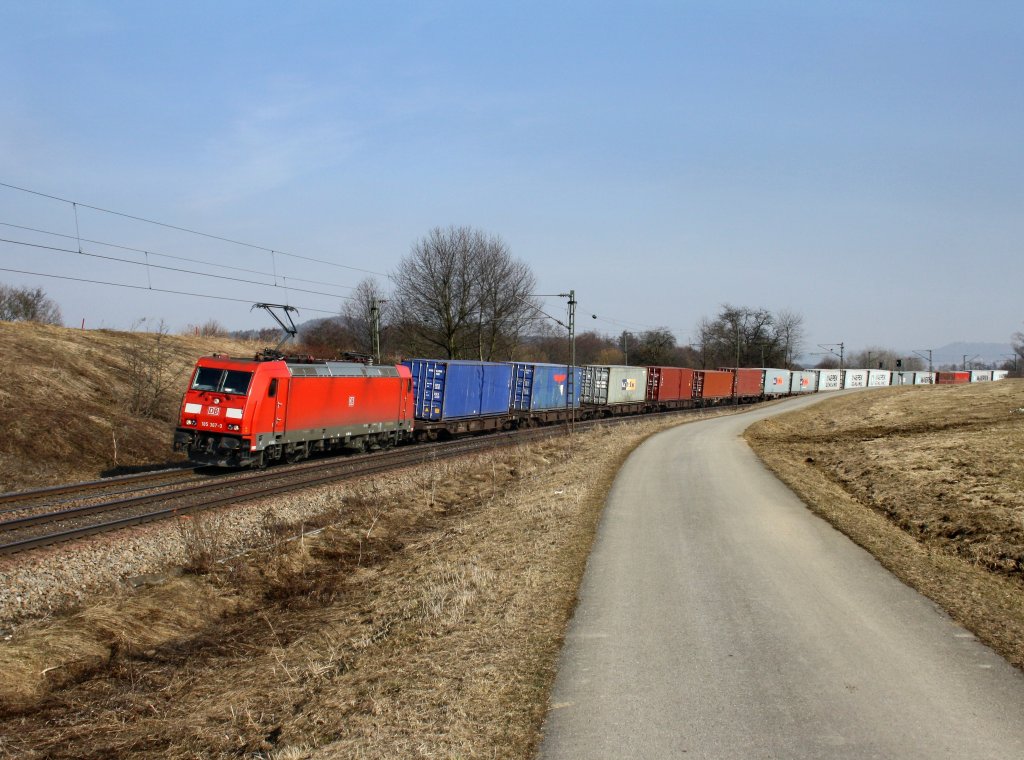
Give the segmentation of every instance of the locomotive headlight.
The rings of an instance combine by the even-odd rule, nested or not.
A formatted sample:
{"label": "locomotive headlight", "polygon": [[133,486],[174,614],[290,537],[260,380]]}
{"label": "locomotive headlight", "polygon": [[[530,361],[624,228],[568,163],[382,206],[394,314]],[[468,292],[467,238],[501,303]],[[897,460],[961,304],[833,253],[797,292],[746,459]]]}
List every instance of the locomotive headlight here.
{"label": "locomotive headlight", "polygon": [[239,431],[241,427],[237,424],[228,424],[226,428],[230,431]]}
{"label": "locomotive headlight", "polygon": [[194,419],[186,419],[185,421],[185,425],[188,426],[193,426],[193,427],[197,425],[197,421]]}

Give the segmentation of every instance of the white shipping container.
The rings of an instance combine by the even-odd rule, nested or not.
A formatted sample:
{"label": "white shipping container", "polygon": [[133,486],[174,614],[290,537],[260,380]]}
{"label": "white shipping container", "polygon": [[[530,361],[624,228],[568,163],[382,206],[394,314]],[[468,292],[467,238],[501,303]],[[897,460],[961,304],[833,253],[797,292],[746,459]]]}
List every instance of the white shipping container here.
{"label": "white shipping container", "polygon": [[788,370],[765,368],[763,391],[765,396],[781,396],[790,394],[790,380],[791,372]]}
{"label": "white shipping container", "polygon": [[972,370],[971,373],[970,382],[983,382],[992,380],[992,370]]}
{"label": "white shipping container", "polygon": [[992,380],[994,381],[1006,379],[1008,376],[1008,370],[993,370],[992,375]]}
{"label": "white shipping container", "polygon": [[857,388],[863,388],[867,387],[867,370],[861,369],[848,369],[844,371],[843,389]]}
{"label": "white shipping container", "polygon": [[891,372],[884,370],[868,370],[868,387],[888,387],[891,383]]}
{"label": "white shipping container", "polygon": [[903,371],[893,373],[892,382],[893,385],[916,385],[929,384],[933,383],[933,378],[931,373],[918,371]]}
{"label": "white shipping container", "polygon": [[840,370],[836,369],[834,370],[820,370],[818,373],[818,392],[838,390],[842,388],[842,374]]}

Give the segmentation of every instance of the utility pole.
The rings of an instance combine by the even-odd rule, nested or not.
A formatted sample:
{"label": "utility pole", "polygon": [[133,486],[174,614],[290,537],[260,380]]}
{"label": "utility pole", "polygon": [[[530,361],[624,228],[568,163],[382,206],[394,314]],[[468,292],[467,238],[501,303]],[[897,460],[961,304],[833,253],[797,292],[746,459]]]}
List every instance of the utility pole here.
{"label": "utility pole", "polygon": [[575,359],[575,322],[576,302],[574,288],[568,292],[568,326],[570,346],[570,361],[568,366],[566,383],[567,393],[566,401],[569,415],[569,430],[571,435],[574,430],[575,424],[574,384]]}
{"label": "utility pole", "polygon": [[531,294],[531,297],[559,297],[568,299],[568,325],[533,306],[536,310],[549,319],[562,326],[567,328],[569,336],[569,361],[567,365],[566,390],[566,404],[568,428],[571,436],[575,426],[575,366],[576,362],[575,343],[575,319],[577,302],[575,298],[575,289],[565,293],[551,294]]}
{"label": "utility pole", "polygon": [[380,303],[375,296],[371,300],[371,307],[370,311],[374,361],[378,366],[381,362],[380,343]]}
{"label": "utility pole", "polygon": [[624,330],[622,336],[623,341],[624,363],[626,365],[628,365],[628,331]]}
{"label": "utility pole", "polygon": [[[932,355],[933,351],[930,349],[918,351],[914,349],[913,353],[922,358],[928,358],[928,368],[929,374],[933,376],[933,366]],[[928,354],[925,357],[925,351]]]}

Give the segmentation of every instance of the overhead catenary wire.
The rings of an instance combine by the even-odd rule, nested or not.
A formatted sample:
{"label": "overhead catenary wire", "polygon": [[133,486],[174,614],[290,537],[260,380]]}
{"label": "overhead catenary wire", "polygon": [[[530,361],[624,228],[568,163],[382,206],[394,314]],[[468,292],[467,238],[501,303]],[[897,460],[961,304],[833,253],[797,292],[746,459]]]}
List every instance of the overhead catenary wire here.
{"label": "overhead catenary wire", "polygon": [[241,283],[259,285],[265,287],[283,288],[287,292],[291,290],[304,293],[348,300],[356,300],[351,296],[293,287],[289,288],[287,284],[287,278],[282,278],[285,282],[284,286],[273,283],[269,283],[190,270],[177,267],[171,267],[132,260],[83,251],[78,251],[22,241],[0,238],[0,243],[6,243],[55,252],[72,254],[146,267],[147,271],[151,268]]}
{"label": "overhead catenary wire", "polygon": [[[212,295],[161,288],[150,288],[140,285],[136,285],[69,276],[44,273],[1,267],[0,271],[4,272],[92,284],[104,285],[138,290],[142,290],[202,298],[239,303],[252,304],[252,299],[246,299]],[[324,314],[337,314],[334,311],[305,306],[293,306],[297,309]]]}
{"label": "overhead catenary wire", "polygon": [[[275,265],[272,272],[266,272],[246,267],[235,266],[188,257],[129,246],[62,233],[8,222],[0,221],[0,226],[78,241],[80,253],[82,242],[164,258],[174,260],[185,261],[215,268],[237,271],[273,277],[276,283],[278,276]],[[294,282],[303,282],[354,290],[355,286],[344,285],[339,283],[326,282],[295,277],[287,277]]]}
{"label": "overhead catenary wire", "polygon": [[77,226],[77,208],[79,207],[132,220],[228,243],[266,252],[290,257],[344,269],[372,274],[388,278],[387,273],[351,266],[316,258],[283,251],[279,249],[225,237],[126,213],[112,210],[49,194],[0,181],[0,186],[17,191],[69,204],[75,209]]}

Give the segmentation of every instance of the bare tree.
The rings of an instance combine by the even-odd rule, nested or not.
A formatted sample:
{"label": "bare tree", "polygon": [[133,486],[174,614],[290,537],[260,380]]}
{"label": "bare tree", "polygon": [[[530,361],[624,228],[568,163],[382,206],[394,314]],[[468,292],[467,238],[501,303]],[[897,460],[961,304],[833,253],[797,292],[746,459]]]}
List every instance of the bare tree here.
{"label": "bare tree", "polygon": [[766,309],[741,307],[725,304],[716,319],[701,318],[696,328],[698,350],[702,367],[711,368],[718,366],[738,366],[743,367],[788,365],[783,345],[783,339],[777,328],[775,316]]}
{"label": "bare tree", "polygon": [[132,325],[130,339],[121,346],[120,353],[124,366],[124,377],[128,386],[126,404],[129,411],[142,417],[167,420],[173,419],[176,410],[173,404],[173,390],[179,378],[176,372],[173,354],[168,338],[169,332],[167,325],[161,318],[152,330],[144,333],[139,330],[146,321],[144,317]]}
{"label": "bare tree", "polygon": [[531,294],[536,288],[536,279],[528,265],[513,258],[505,244],[498,237],[489,237],[484,242],[484,246],[475,263],[478,294],[478,356],[481,361],[488,361],[503,358],[511,358],[525,330],[537,321],[539,313],[537,304]]}
{"label": "bare tree", "polygon": [[20,288],[0,284],[0,320],[9,321],[29,321],[43,324],[62,325],[62,317],[59,307],[52,299],[48,298],[42,288]]}
{"label": "bare tree", "polygon": [[374,355],[376,350],[374,342],[374,309],[377,309],[376,320],[382,335],[386,333],[394,311],[393,302],[387,298],[382,286],[373,278],[366,278],[357,284],[350,299],[344,305],[341,312],[342,322],[350,334],[355,350],[365,354]]}
{"label": "bare tree", "polygon": [[804,320],[802,315],[789,309],[782,309],[775,314],[774,321],[775,334],[785,357],[785,367],[792,367],[796,355],[802,351],[805,334],[803,324]]}
{"label": "bare tree", "polygon": [[536,319],[538,308],[529,295],[535,286],[534,276],[526,264],[513,258],[500,238],[466,227],[434,228],[412,247],[409,255],[402,259],[394,275],[396,309],[395,318],[402,331],[406,349],[413,351],[440,351],[450,359],[473,355],[485,359],[512,354],[527,325]]}

